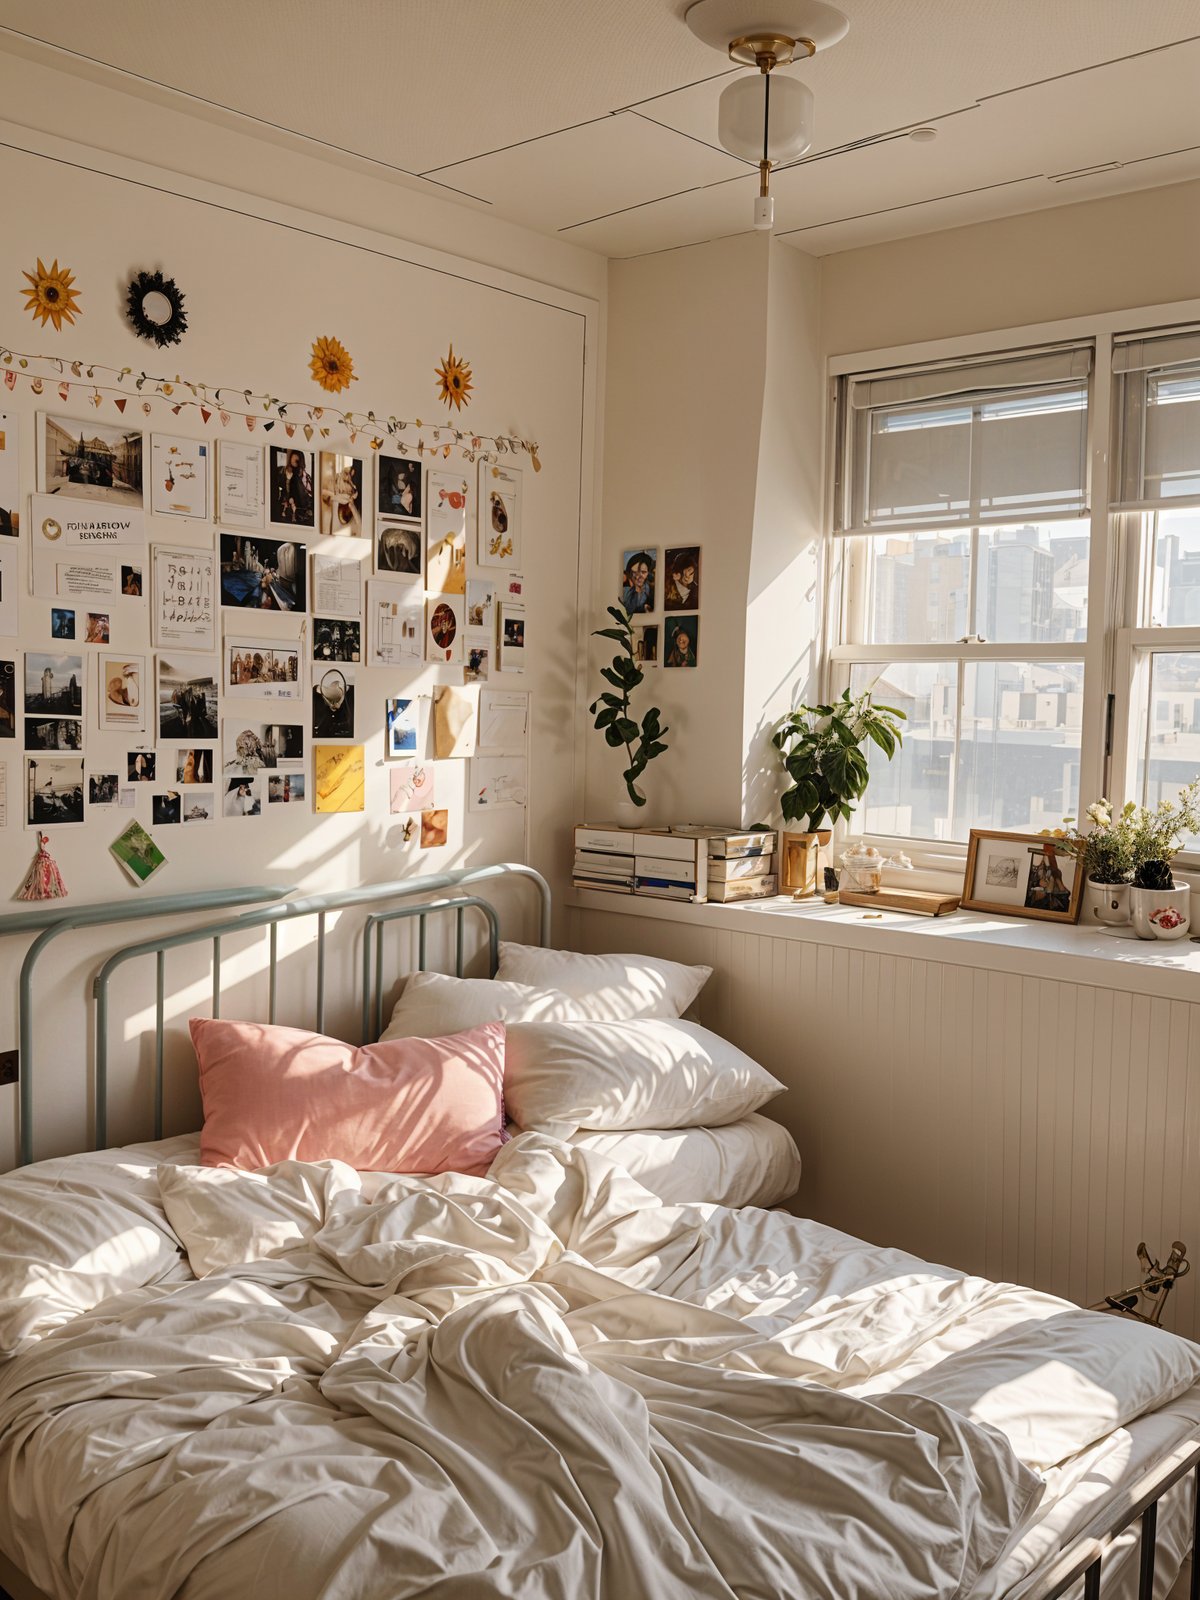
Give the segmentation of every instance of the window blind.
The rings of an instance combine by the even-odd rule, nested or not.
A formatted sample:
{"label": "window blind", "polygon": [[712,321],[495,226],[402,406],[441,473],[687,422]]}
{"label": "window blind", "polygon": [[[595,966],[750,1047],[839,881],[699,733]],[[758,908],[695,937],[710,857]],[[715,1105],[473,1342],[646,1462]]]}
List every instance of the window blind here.
{"label": "window blind", "polygon": [[1113,364],[1117,388],[1115,410],[1116,438],[1114,444],[1116,510],[1127,511],[1200,504],[1200,330],[1184,328],[1125,336],[1114,341]]}
{"label": "window blind", "polygon": [[848,466],[847,489],[839,531],[846,534],[981,525],[1077,516],[1087,511],[1088,382],[1092,363],[1092,347],[1083,345],[988,357],[979,361],[862,375],[848,380],[844,458]]}

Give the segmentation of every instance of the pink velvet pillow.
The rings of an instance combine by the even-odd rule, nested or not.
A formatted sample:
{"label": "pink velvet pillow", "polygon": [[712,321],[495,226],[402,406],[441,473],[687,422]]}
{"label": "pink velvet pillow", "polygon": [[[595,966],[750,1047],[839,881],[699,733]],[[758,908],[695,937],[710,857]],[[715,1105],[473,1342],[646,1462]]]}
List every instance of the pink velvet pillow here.
{"label": "pink velvet pillow", "polygon": [[502,1097],[505,1025],[492,1022],[446,1038],[393,1040],[359,1048],[304,1030],[244,1022],[194,1018],[189,1025],[198,1060],[205,1119],[201,1139],[201,1163],[255,1169],[285,1160],[338,1159],[357,1169],[422,1174],[452,1170],[482,1177],[505,1140]]}

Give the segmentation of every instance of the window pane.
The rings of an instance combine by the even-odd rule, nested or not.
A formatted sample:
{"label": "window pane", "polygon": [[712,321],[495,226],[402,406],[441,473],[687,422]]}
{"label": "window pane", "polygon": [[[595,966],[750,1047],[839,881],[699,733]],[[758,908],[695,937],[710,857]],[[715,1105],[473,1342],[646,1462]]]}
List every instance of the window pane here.
{"label": "window pane", "polygon": [[867,746],[871,777],[868,789],[858,807],[856,829],[879,834],[934,839],[949,839],[950,784],[957,705],[957,662],[931,663],[855,664],[851,671],[851,693],[856,695],[871,687],[876,701],[904,710],[903,743],[892,762],[873,744]]}
{"label": "window pane", "polygon": [[965,665],[962,722],[956,789],[954,837],[965,840],[971,827],[1035,831],[1061,825],[1063,816],[1077,814],[1083,695],[1083,663],[982,662]]}
{"label": "window pane", "polygon": [[[1174,802],[1180,789],[1200,773],[1200,652],[1154,653],[1149,662],[1149,692],[1141,707],[1139,719],[1137,784],[1141,802],[1151,808],[1164,799]],[[1197,847],[1194,839],[1187,848]]]}
{"label": "window pane", "polygon": [[1200,371],[1181,368],[1147,375],[1145,399],[1144,494],[1150,499],[1200,495]]}
{"label": "window pane", "polygon": [[978,548],[977,623],[975,630],[988,641],[1007,643],[1082,643],[1086,638],[1090,527],[1086,521],[1023,525],[980,532]]}
{"label": "window pane", "polygon": [[980,516],[1019,516],[1079,511],[1086,506],[1087,386],[1081,385],[1067,389],[1043,392],[1017,392],[982,403],[979,413],[977,476],[977,496]]}
{"label": "window pane", "polygon": [[961,639],[968,630],[970,534],[946,535],[919,533],[872,537],[862,541],[868,569],[865,642],[889,644],[931,642],[943,643]]}
{"label": "window pane", "polygon": [[1200,626],[1200,510],[1159,512],[1155,517],[1153,579],[1150,623],[1154,626]]}
{"label": "window pane", "polygon": [[941,402],[925,406],[861,414],[869,419],[866,504],[862,508],[863,524],[885,525],[891,521],[963,521],[969,514],[971,423],[971,407]]}

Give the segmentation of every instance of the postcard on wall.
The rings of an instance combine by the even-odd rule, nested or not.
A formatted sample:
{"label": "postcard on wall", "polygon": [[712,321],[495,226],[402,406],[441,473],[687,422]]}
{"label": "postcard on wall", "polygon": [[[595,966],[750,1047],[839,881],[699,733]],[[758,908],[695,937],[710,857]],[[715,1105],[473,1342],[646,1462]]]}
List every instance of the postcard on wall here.
{"label": "postcard on wall", "polygon": [[426,601],[426,659],[431,662],[448,663],[461,662],[463,655],[462,601],[456,597],[444,596]]}
{"label": "postcard on wall", "polygon": [[0,660],[0,739],[15,739],[16,731],[17,698],[16,689],[16,660]]}
{"label": "postcard on wall", "polygon": [[120,786],[119,774],[114,772],[87,773],[87,805],[89,809],[98,807],[114,809],[118,807]]}
{"label": "postcard on wall", "polygon": [[221,605],[263,611],[307,611],[307,545],[294,540],[250,535],[221,533],[219,541]]}
{"label": "postcard on wall", "polygon": [[0,537],[17,537],[20,531],[20,511],[21,501],[18,468],[19,424],[18,415],[0,413]]}
{"label": "postcard on wall", "polygon": [[433,689],[432,702],[435,759],[460,759],[475,754],[479,709],[479,690],[445,685],[438,685]]}
{"label": "postcard on wall", "polygon": [[658,547],[633,548],[622,551],[618,602],[630,616],[653,612],[657,609],[656,600],[658,564]]}
{"label": "postcard on wall", "polygon": [[424,659],[425,602],[419,591],[409,591],[384,581],[370,581],[367,588],[368,624],[368,665],[417,668]]}
{"label": "postcard on wall", "polygon": [[37,756],[25,762],[25,818],[27,827],[41,827],[81,823],[84,819],[84,762],[82,757],[56,757]]}
{"label": "postcard on wall", "polygon": [[415,585],[420,584],[423,574],[422,524],[415,522],[391,522],[377,521],[375,544],[375,572],[381,576],[402,580]]}
{"label": "postcard on wall", "polygon": [[152,821],[157,826],[169,826],[213,822],[216,817],[216,795],[213,789],[172,790],[152,795]]}
{"label": "postcard on wall", "polygon": [[357,663],[362,659],[361,637],[362,625],[360,620],[314,615],[312,622],[312,658],[314,663],[334,661]]}
{"label": "postcard on wall", "polygon": [[698,665],[699,623],[698,615],[668,617],[664,623],[665,655],[663,664],[665,668],[694,668]]}
{"label": "postcard on wall", "polygon": [[358,618],[362,617],[364,566],[357,556],[348,557],[314,554],[312,558],[312,611],[327,616]]}
{"label": "postcard on wall", "polygon": [[271,773],[266,774],[267,804],[271,806],[294,804],[302,807],[306,799],[306,776],[303,772],[297,773]]}
{"label": "postcard on wall", "polygon": [[263,448],[223,439],[217,443],[217,521],[228,526],[257,529],[264,527],[266,502],[264,456]]}
{"label": "postcard on wall", "polygon": [[493,757],[474,757],[470,762],[468,785],[468,807],[473,811],[525,808],[527,801],[527,765],[525,757]]}
{"label": "postcard on wall", "polygon": [[172,653],[157,656],[157,688],[158,734],[162,740],[176,742],[209,741],[218,738],[218,686],[214,662],[210,658]]}
{"label": "postcard on wall", "polygon": [[146,726],[145,704],[148,685],[145,656],[101,653],[98,659],[99,683],[99,725],[102,730],[112,731],[125,730],[144,731]]}
{"label": "postcard on wall", "polygon": [[360,812],[365,809],[365,753],[362,745],[318,745],[314,746],[314,777],[315,809],[317,813]]}
{"label": "postcard on wall", "polygon": [[378,454],[376,458],[376,495],[375,514],[377,519],[420,520],[423,514],[423,469],[421,461]]}
{"label": "postcard on wall", "polygon": [[59,495],[80,501],[99,502],[111,508],[142,511],[144,506],[143,469],[144,436],[141,430],[88,418],[79,419],[38,412],[37,487],[42,495]]}
{"label": "postcard on wall", "polygon": [[211,447],[207,442],[156,433],[151,436],[151,511],[157,515],[171,515],[210,521],[210,473]]}
{"label": "postcard on wall", "polygon": [[633,662],[642,670],[659,665],[660,637],[660,628],[658,623],[652,624],[633,624],[632,635]]}
{"label": "postcard on wall", "polygon": [[154,645],[161,647],[171,645],[199,651],[211,651],[215,646],[216,597],[215,592],[216,559],[213,549],[196,546],[165,546],[156,544],[151,547],[152,597],[151,619]]}
{"label": "postcard on wall", "polygon": [[470,494],[467,478],[450,471],[431,470],[428,477],[426,519],[426,589],[432,593],[461,595],[465,594],[468,507]]}
{"label": "postcard on wall", "polygon": [[698,611],[700,603],[700,586],[701,554],[698,545],[677,548],[667,547],[664,552],[662,577],[663,585],[663,609],[667,612]]}
{"label": "postcard on wall", "polygon": [[312,694],[312,732],[315,739],[330,740],[352,740],[355,736],[355,710],[356,688],[354,668],[349,665],[314,668]]}
{"label": "postcard on wall", "polygon": [[157,755],[155,751],[136,750],[126,752],[126,776],[128,785],[156,782]]}
{"label": "postcard on wall", "polygon": [[18,555],[17,546],[0,546],[0,637],[13,638],[18,637],[19,625],[19,598]]}
{"label": "postcard on wall", "polygon": [[485,688],[479,692],[478,752],[482,755],[503,755],[525,754],[527,746],[529,691],[507,691]]}
{"label": "postcard on wall", "polygon": [[484,634],[491,640],[494,628],[495,582],[492,578],[468,578],[466,589],[466,626],[468,631]]}
{"label": "postcard on wall", "polygon": [[320,492],[320,530],[321,534],[361,537],[364,531],[364,488],[365,462],[359,457],[321,450],[319,458]]}
{"label": "postcard on wall", "polygon": [[418,812],[432,807],[435,802],[435,770],[432,763],[409,759],[389,771],[390,801],[391,814]]}
{"label": "postcard on wall", "polygon": [[468,685],[485,683],[489,676],[490,649],[488,646],[474,645],[469,640],[465,645],[464,664],[464,680]]}
{"label": "postcard on wall", "polygon": [[525,608],[502,600],[498,607],[498,671],[503,674],[512,673],[523,673],[525,669],[526,645],[525,627],[526,619]]}
{"label": "postcard on wall", "polygon": [[253,776],[263,770],[296,772],[303,769],[305,744],[304,727],[300,724],[267,724],[226,716],[224,720],[223,774]]}
{"label": "postcard on wall", "polygon": [[239,819],[261,815],[263,810],[263,786],[261,777],[243,775],[224,778],[224,787],[218,790],[221,797],[221,814],[224,818]]}
{"label": "postcard on wall", "polygon": [[300,700],[303,696],[303,679],[299,641],[226,637],[223,648],[223,674],[224,692],[232,697]]}
{"label": "postcard on wall", "polygon": [[517,467],[481,459],[479,466],[478,535],[478,561],[481,566],[519,566],[522,560],[521,537],[521,470]]}
{"label": "postcard on wall", "polygon": [[42,719],[27,715],[24,725],[25,734],[24,747],[27,752],[43,751],[56,752],[78,752],[84,749],[83,724],[81,718],[49,717]]}
{"label": "postcard on wall", "polygon": [[448,833],[449,811],[444,808],[425,809],[421,813],[421,830],[420,841],[422,849],[437,848],[447,845]]}
{"label": "postcard on wall", "polygon": [[137,822],[133,820],[110,846],[111,852],[135,881],[140,884],[144,883],[165,863],[167,859],[150,834]]}
{"label": "postcard on wall", "polygon": [[272,525],[310,530],[315,528],[314,453],[292,445],[269,447],[269,515]]}
{"label": "postcard on wall", "polygon": [[117,592],[118,573],[126,564],[140,571],[146,552],[144,515],[139,507],[97,506],[62,496],[38,495],[31,497],[31,593],[48,598],[63,596],[109,598]]}
{"label": "postcard on wall", "polygon": [[388,698],[385,702],[385,760],[393,761],[406,759],[417,754],[419,747],[419,722],[420,700],[415,698]]}
{"label": "postcard on wall", "polygon": [[[171,760],[166,763],[168,769],[173,768],[173,779],[177,784],[190,785],[198,784],[211,786],[213,782],[214,752],[206,747],[177,747]],[[169,770],[164,776],[172,776]]]}
{"label": "postcard on wall", "polygon": [[25,655],[24,708],[27,717],[81,717],[86,685],[86,658],[82,654],[28,651]]}

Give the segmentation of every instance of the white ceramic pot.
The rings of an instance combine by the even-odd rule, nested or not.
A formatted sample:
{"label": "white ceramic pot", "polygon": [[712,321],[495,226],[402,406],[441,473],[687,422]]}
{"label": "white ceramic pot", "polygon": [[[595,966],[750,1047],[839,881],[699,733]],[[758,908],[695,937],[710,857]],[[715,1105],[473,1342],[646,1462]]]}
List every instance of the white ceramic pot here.
{"label": "white ceramic pot", "polygon": [[1187,935],[1190,929],[1190,889],[1187,885],[1169,890],[1155,890],[1132,887],[1130,893],[1131,917],[1135,933],[1142,939],[1179,939]]}
{"label": "white ceramic pot", "polygon": [[1085,886],[1085,897],[1083,921],[1112,926],[1126,925],[1130,919],[1130,900],[1131,886],[1127,884],[1105,884],[1089,879]]}
{"label": "white ceramic pot", "polygon": [[648,825],[645,820],[646,807],[638,807],[630,798],[625,784],[622,781],[614,807],[614,819],[618,826],[624,828],[634,828]]}

